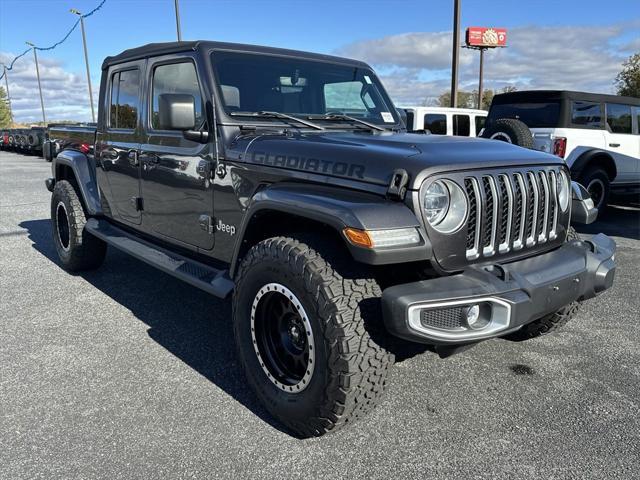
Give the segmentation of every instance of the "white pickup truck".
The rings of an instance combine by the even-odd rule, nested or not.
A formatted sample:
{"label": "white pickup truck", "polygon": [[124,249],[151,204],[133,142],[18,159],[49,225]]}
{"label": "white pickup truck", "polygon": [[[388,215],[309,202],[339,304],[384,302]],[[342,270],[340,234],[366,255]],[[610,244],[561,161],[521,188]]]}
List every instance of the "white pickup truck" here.
{"label": "white pickup truck", "polygon": [[605,207],[610,194],[637,194],[640,190],[640,99],[620,96],[569,91],[521,91],[495,95],[487,119],[483,137],[506,141],[557,155],[565,160],[571,171],[572,177],[587,188],[596,206],[601,210]]}

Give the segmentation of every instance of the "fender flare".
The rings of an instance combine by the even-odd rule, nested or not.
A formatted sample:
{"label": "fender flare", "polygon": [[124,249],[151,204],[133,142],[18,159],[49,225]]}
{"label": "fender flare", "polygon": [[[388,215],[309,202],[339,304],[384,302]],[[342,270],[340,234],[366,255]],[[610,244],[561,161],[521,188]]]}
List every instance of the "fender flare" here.
{"label": "fender flare", "polygon": [[[410,208],[403,203],[389,200],[373,194],[320,185],[305,185],[289,183],[283,183],[269,186],[257,192],[252,198],[241,225],[231,261],[231,276],[234,275],[246,234],[252,222],[259,213],[269,211],[302,218],[324,224],[336,231],[356,261],[372,265],[378,265],[427,260],[431,258],[432,248],[420,223]],[[420,244],[415,246],[394,248],[364,248],[353,245],[345,237],[343,231],[347,227],[368,230],[402,228],[418,228],[422,239]]]}
{"label": "fender flare", "polygon": [[594,148],[581,153],[571,165],[570,170],[573,178],[578,178],[588,165],[598,157],[605,157],[609,163],[606,167],[608,173],[611,181],[614,180],[617,175],[617,170],[615,161],[609,152],[599,149]]}
{"label": "fender flare", "polygon": [[83,153],[71,150],[65,150],[57,155],[52,161],[52,171],[56,181],[65,179],[60,177],[60,166],[69,167],[72,171],[76,182],[80,190],[80,194],[89,215],[94,216],[102,214],[102,210],[99,193],[95,176],[95,169],[93,166],[93,161]]}

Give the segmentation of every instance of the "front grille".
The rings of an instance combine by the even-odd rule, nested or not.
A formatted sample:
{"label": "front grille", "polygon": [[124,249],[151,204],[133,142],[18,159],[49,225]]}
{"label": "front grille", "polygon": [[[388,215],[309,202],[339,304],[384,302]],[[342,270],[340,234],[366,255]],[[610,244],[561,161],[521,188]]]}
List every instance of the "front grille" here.
{"label": "front grille", "polygon": [[420,322],[424,328],[436,328],[446,330],[456,330],[463,326],[462,321],[462,307],[448,307],[450,308],[434,309],[423,309],[420,313]]}
{"label": "front grille", "polygon": [[556,186],[556,171],[544,169],[531,169],[514,172],[472,176],[464,178],[465,191],[469,202],[469,213],[467,219],[466,258],[471,261],[483,257],[488,257],[542,244],[555,239],[557,235],[558,210]]}

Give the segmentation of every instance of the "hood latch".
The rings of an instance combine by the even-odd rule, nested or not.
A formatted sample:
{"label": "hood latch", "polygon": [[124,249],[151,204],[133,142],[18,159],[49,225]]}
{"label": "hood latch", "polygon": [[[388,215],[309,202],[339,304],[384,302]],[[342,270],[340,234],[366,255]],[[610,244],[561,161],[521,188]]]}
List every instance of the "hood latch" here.
{"label": "hood latch", "polygon": [[386,194],[389,199],[403,201],[406,195],[407,190],[407,186],[409,182],[409,176],[405,169],[396,169],[393,174]]}

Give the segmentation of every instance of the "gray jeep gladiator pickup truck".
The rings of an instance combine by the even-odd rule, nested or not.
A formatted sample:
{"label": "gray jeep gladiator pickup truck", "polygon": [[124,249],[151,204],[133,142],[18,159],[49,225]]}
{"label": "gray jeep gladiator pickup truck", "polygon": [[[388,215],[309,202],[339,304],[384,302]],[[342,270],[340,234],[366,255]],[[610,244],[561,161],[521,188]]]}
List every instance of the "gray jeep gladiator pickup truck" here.
{"label": "gray jeep gladiator pickup truck", "polygon": [[199,41],[146,45],[106,59],[102,67],[98,120],[92,149],[63,149],[53,161],[50,180],[53,239],[62,265],[73,272],[100,266],[108,244],[220,298],[232,296],[235,343],[247,380],[267,409],[298,436],[322,435],[368,412],[380,399],[398,347],[412,341],[431,345],[443,356],[488,338],[528,339],[552,331],[573,317],[581,301],[591,298],[613,285],[615,243],[602,233],[581,241],[569,221],[589,223],[597,213],[583,188],[571,183],[568,169],[558,157],[504,143],[480,139],[408,134],[402,119],[372,68],[362,62],[323,55],[255,46]]}

